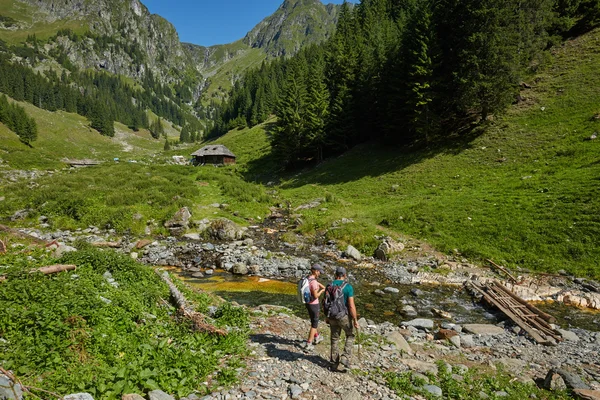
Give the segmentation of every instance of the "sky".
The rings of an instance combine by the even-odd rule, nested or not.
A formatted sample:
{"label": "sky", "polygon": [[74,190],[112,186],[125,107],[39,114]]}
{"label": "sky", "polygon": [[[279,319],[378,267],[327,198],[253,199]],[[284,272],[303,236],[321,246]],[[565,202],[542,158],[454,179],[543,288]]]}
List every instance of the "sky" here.
{"label": "sky", "polygon": [[[230,43],[243,38],[252,28],[265,18],[274,13],[283,2],[283,0],[140,0],[143,4],[147,6],[151,13],[158,14],[166,19],[176,27],[181,41],[206,46]],[[330,3],[341,4],[344,0],[323,0],[325,4]],[[349,2],[359,2],[354,0]]]}

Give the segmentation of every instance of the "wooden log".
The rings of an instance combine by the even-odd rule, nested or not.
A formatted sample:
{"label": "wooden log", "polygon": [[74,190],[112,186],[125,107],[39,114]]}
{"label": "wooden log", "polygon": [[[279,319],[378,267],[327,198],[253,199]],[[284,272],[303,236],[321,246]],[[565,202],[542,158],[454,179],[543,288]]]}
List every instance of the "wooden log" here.
{"label": "wooden log", "polygon": [[77,266],[75,265],[67,265],[55,264],[57,265],[53,265],[36,269],[30,271],[30,273],[40,272],[46,275],[66,271],[72,270],[76,270]]}
{"label": "wooden log", "polygon": [[506,268],[495,263],[492,260],[488,259],[487,260],[492,266],[501,271],[508,276],[510,280],[514,283],[518,282],[517,281],[517,280]]}
{"label": "wooden log", "polygon": [[2,240],[0,240],[0,254],[5,254],[6,252],[6,246]]}
{"label": "wooden log", "polygon": [[181,313],[187,318],[191,320],[194,326],[195,330],[205,332],[217,334],[223,336],[227,335],[226,331],[215,327],[215,326],[206,322],[206,317],[202,314],[188,309],[189,307],[184,295],[179,290],[170,279],[169,275],[166,271],[160,276],[168,285],[172,297]]}

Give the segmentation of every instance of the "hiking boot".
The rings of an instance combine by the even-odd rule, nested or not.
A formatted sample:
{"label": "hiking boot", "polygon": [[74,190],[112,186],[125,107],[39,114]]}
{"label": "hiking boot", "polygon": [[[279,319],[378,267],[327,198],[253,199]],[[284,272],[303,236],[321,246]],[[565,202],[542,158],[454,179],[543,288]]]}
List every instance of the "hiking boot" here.
{"label": "hiking boot", "polygon": [[347,371],[347,370],[343,364],[339,363],[331,363],[330,370],[333,372],[340,372],[342,373]]}
{"label": "hiking boot", "polygon": [[314,346],[312,343],[308,342],[303,342],[303,343],[301,346],[301,347],[304,351],[304,352],[308,353],[313,351],[314,350]]}
{"label": "hiking boot", "polygon": [[320,334],[318,337],[317,335],[313,341],[313,345],[316,345],[322,342],[323,340],[323,338]]}

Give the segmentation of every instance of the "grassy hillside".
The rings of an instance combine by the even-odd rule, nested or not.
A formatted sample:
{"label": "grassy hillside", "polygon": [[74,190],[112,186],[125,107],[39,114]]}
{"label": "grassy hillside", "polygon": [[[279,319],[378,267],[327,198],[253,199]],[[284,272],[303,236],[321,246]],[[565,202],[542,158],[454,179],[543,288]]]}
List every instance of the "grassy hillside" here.
{"label": "grassy hillside", "polygon": [[[326,200],[322,206],[303,212],[305,223],[299,230],[308,234],[319,232],[343,242],[352,243],[370,255],[377,243],[375,236],[390,232],[395,236],[408,235],[428,242],[440,250],[474,259],[490,258],[510,266],[549,271],[566,270],[582,274],[600,276],[600,248],[596,240],[600,235],[600,139],[585,140],[600,129],[600,123],[595,116],[600,112],[600,75],[596,72],[600,61],[600,32],[596,31],[565,44],[554,51],[552,59],[537,76],[531,78],[532,89],[524,89],[522,95],[526,100],[470,137],[459,139],[450,146],[440,145],[425,150],[413,151],[386,148],[376,145],[363,145],[338,158],[328,160],[314,169],[283,179],[280,195],[296,206],[320,197]],[[248,132],[233,131],[218,141],[240,153],[241,170],[249,170],[269,152],[266,136],[255,129]],[[333,229],[333,223],[345,217],[356,222]]]}
{"label": "grassy hillside", "polygon": [[115,138],[104,137],[89,127],[89,121],[84,117],[74,114],[60,111],[54,112],[43,110],[26,103],[18,103],[36,120],[38,127],[38,140],[33,143],[33,149],[20,143],[16,134],[7,129],[5,125],[0,124],[0,159],[4,160],[10,167],[19,169],[32,168],[46,169],[51,168],[58,168],[64,165],[61,161],[63,158],[76,159],[88,158],[100,160],[111,160],[116,157],[124,159],[139,158],[162,149],[164,141],[152,139],[150,134],[146,129],[135,133],[120,123],[115,123]]}
{"label": "grassy hillside", "polygon": [[70,29],[77,33],[84,33],[89,29],[87,23],[81,20],[59,20],[51,23],[42,21],[37,21],[35,17],[38,12],[32,6],[13,0],[0,0],[0,16],[9,17],[19,22],[19,29],[0,29],[0,38],[8,43],[14,44],[24,42],[29,35],[35,34],[38,39],[45,40],[54,35],[58,30],[65,29]]}
{"label": "grassy hillside", "polygon": [[[211,99],[222,100],[228,93],[232,87],[234,82],[241,77],[244,72],[250,69],[259,67],[266,58],[266,54],[261,49],[255,48],[251,48],[239,41],[229,45],[228,51],[239,51],[239,53],[225,63],[205,72],[204,75],[209,81],[210,85],[207,91],[203,96],[204,103],[207,104]],[[237,49],[238,46],[247,48],[245,50]],[[223,57],[217,53],[216,57]]]}

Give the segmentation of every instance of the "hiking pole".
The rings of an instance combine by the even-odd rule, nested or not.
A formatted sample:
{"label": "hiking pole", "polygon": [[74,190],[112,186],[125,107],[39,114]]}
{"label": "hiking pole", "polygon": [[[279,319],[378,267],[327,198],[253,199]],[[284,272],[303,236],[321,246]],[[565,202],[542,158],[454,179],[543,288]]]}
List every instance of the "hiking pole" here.
{"label": "hiking pole", "polygon": [[357,353],[359,362],[361,362],[361,355],[360,351],[361,347],[360,342],[360,325],[358,325],[357,330],[357,341],[358,351]]}

